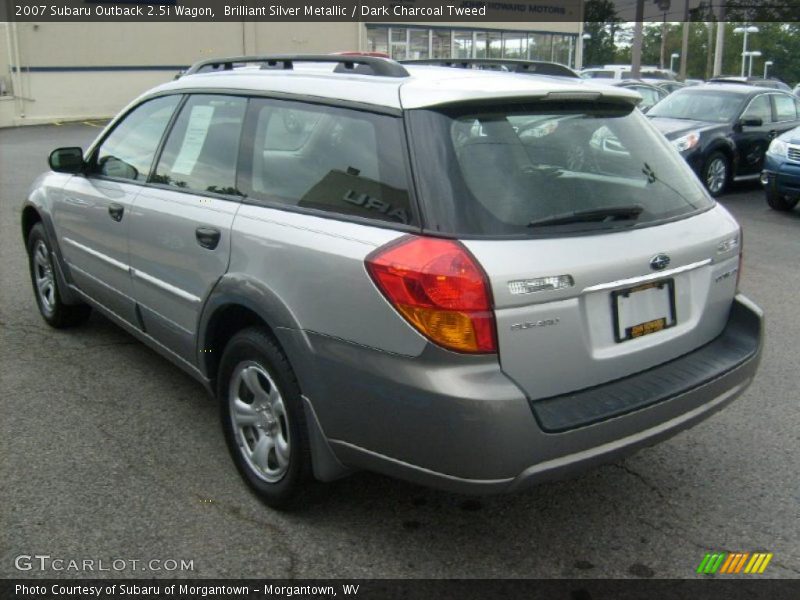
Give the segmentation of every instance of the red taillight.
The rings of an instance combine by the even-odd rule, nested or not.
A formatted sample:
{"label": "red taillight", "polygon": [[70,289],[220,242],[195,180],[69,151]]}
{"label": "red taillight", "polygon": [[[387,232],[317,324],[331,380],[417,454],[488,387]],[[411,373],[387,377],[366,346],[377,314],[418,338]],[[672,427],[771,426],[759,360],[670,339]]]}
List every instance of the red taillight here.
{"label": "red taillight", "polygon": [[463,245],[453,240],[409,236],[375,251],[366,258],[366,267],[378,287],[394,307],[419,331],[436,343],[449,349],[469,353],[492,353],[497,351],[495,326],[489,282],[479,264]]}

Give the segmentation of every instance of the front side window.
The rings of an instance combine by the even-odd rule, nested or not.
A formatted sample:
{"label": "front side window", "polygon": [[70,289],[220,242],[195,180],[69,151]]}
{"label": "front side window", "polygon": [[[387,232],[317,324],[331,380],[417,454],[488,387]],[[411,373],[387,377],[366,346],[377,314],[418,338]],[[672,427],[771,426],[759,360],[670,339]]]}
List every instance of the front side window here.
{"label": "front side window", "polygon": [[99,175],[140,182],[146,182],[157,148],[171,117],[181,98],[177,95],[154,98],[141,104],[127,115],[104,140],[98,148],[94,156],[92,172]]}
{"label": "front side window", "polygon": [[713,204],[684,161],[640,112],[627,105],[565,102],[555,106],[543,104],[488,106],[484,110],[456,107],[450,109],[409,111],[418,184],[428,228],[450,234],[501,236],[553,235],[568,232],[592,232],[645,226],[705,210]]}
{"label": "front side window", "polygon": [[769,95],[765,94],[754,98],[742,114],[741,119],[761,119],[762,123],[768,123],[772,121],[772,109]]}
{"label": "front side window", "polygon": [[195,95],[188,99],[170,132],[157,166],[153,182],[182,189],[231,195],[239,195],[236,186],[236,169],[240,139],[247,102],[246,98],[220,95]]}
{"label": "front side window", "polygon": [[286,101],[254,99],[246,127],[254,137],[239,180],[249,199],[407,225],[416,223],[409,199],[401,119],[393,117],[339,108]]}

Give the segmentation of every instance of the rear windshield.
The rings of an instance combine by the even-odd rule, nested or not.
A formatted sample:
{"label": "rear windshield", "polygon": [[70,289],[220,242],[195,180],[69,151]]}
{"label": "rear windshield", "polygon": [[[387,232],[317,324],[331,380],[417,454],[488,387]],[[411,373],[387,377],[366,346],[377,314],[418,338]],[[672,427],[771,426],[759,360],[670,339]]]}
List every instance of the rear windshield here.
{"label": "rear windshield", "polygon": [[534,236],[581,232],[585,233],[646,226],[704,211],[714,204],[680,156],[639,111],[627,106],[579,103],[516,105],[477,110],[473,107],[408,111],[419,193],[426,212],[426,229],[449,234],[477,236]]}

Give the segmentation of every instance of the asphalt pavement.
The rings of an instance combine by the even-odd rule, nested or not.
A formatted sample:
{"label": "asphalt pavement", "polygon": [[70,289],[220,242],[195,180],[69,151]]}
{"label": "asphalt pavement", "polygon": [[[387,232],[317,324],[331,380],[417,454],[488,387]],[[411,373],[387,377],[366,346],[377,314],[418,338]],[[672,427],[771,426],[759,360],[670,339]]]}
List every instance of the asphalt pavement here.
{"label": "asphalt pavement", "polygon": [[[20,232],[20,206],[33,179],[45,169],[48,152],[58,146],[87,145],[100,130],[94,122],[0,130],[0,573],[0,577],[252,577],[433,578],[626,577],[691,578],[706,551],[773,552],[774,557],[763,577],[800,577],[800,381],[798,370],[800,327],[796,305],[800,291],[800,208],[786,215],[769,210],[757,184],[741,185],[720,200],[743,223],[745,263],[741,287],[767,314],[767,340],[761,368],[751,388],[729,407],[693,429],[623,461],[589,471],[573,479],[542,485],[519,495],[475,498],[444,493],[363,472],[334,484],[307,509],[286,515],[269,509],[248,492],[228,458],[214,405],[197,382],[96,313],[84,327],[67,331],[50,330],[37,313]],[[93,570],[72,570],[70,561],[94,560]],[[191,561],[192,570],[173,570],[171,561]],[[45,554],[51,559],[17,558]],[[98,572],[99,561],[111,570]]]}

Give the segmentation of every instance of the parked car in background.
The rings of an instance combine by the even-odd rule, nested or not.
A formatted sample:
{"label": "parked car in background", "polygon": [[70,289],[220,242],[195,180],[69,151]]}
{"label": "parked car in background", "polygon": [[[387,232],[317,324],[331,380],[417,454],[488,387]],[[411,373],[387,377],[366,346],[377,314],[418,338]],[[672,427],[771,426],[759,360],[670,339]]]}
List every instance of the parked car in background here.
{"label": "parked car in background", "polygon": [[786,91],[790,91],[791,89],[787,84],[780,80],[771,78],[730,76],[718,76],[710,79],[708,83],[743,84],[767,88],[777,89]]}
{"label": "parked car in background", "polygon": [[[632,79],[633,77],[631,65],[607,65],[599,67],[589,67],[580,71],[580,76],[587,79]],[[676,79],[671,71],[652,66],[642,66],[640,69],[640,78],[645,79],[672,80]]]}
{"label": "parked car in background", "polygon": [[686,79],[682,82],[687,86],[692,86],[701,85],[707,82],[704,81],[706,80],[700,79]]}
{"label": "parked car in background", "polygon": [[671,94],[647,113],[652,122],[672,143],[683,156],[713,196],[721,195],[733,180],[758,177],[762,169],[766,152],[772,138],[800,124],[800,99],[787,92],[739,84],[716,83],[699,86],[686,87]]}
{"label": "parked car in background", "polygon": [[[57,329],[80,324],[95,309],[182,368],[215,395],[228,451],[245,482],[271,506],[302,504],[315,480],[330,481],[362,468],[457,492],[494,493],[519,490],[654,444],[709,417],[746,390],[755,375],[763,345],[762,311],[737,290],[742,257],[741,228],[726,208],[713,201],[661,135],[635,107],[639,97],[631,91],[572,79],[411,65],[371,56],[281,56],[203,59],[177,80],[150,90],[128,105],[85,152],[75,147],[55,149],[21,209],[21,232],[28,254],[32,288],[42,319]],[[174,444],[192,444],[177,434]]]}
{"label": "parked car in background", "polygon": [[639,105],[640,110],[646,113],[656,104],[669,95],[669,92],[658,86],[647,83],[641,80],[631,79],[625,79],[621,80],[615,80],[611,82],[602,82],[608,85],[628,89],[636,92],[643,98]]}
{"label": "parked car in background", "polygon": [[646,78],[641,78],[644,82],[659,88],[667,92],[668,94],[683,88],[686,87],[687,84],[681,82],[675,81],[652,79]]}
{"label": "parked car in background", "polygon": [[784,211],[792,210],[797,204],[800,197],[800,126],[784,133],[772,140],[767,151],[761,178],[761,182],[764,186],[768,205],[775,210]]}
{"label": "parked car in background", "polygon": [[579,79],[580,75],[572,69],[562,64],[553,62],[516,59],[498,59],[472,58],[456,59],[451,58],[447,59],[413,59],[398,61],[402,64],[435,66],[468,69],[496,71],[534,75],[541,75]]}

